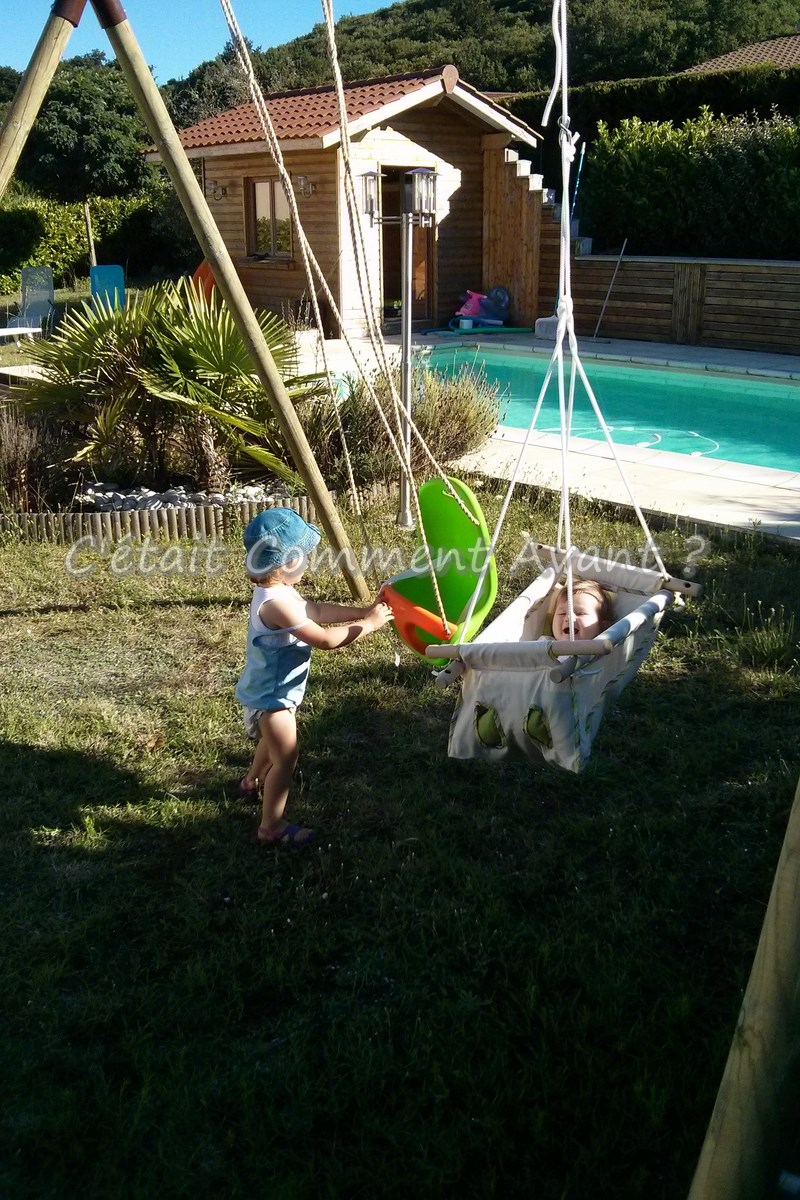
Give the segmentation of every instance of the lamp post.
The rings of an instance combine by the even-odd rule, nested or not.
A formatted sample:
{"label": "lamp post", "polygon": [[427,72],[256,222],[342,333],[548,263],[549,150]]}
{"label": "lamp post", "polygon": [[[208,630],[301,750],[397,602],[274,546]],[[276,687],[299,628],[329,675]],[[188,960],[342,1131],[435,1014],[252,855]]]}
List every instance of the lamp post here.
{"label": "lamp post", "polygon": [[[436,211],[436,172],[429,168],[418,168],[402,173],[400,216],[381,216],[380,209],[378,172],[369,172],[364,177],[364,211],[370,218],[371,224],[401,224],[401,383],[400,394],[402,414],[401,438],[407,461],[410,459],[411,441],[411,359],[413,284],[413,227],[432,227]],[[400,496],[397,523],[401,528],[412,529],[415,523],[411,507],[410,484],[404,471],[400,478]]]}

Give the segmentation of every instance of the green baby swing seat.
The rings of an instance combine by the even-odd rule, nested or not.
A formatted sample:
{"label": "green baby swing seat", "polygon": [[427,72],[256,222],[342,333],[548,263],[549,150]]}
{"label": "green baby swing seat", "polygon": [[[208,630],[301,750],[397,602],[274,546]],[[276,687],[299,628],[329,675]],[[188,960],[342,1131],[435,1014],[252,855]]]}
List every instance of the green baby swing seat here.
{"label": "green baby swing seat", "polygon": [[[418,531],[418,549],[415,559],[421,565],[387,579],[382,593],[393,609],[395,629],[403,641],[419,655],[425,656],[426,646],[470,641],[483,624],[495,600],[497,591],[497,571],[494,557],[490,561],[473,614],[466,629],[462,624],[480,576],[491,539],[479,502],[470,488],[459,480],[450,477],[449,484],[439,479],[429,480],[420,487],[418,494],[422,524],[433,564],[447,622],[447,628],[443,625],[429,568],[420,555],[422,531]],[[453,495],[453,490],[464,505],[465,512]]]}

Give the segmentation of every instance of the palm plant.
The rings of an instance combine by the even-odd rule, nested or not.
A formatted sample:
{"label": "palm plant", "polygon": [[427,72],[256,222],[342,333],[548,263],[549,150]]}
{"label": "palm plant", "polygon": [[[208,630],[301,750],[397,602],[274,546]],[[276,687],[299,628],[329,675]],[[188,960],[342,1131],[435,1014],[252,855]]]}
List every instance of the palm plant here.
{"label": "palm plant", "polygon": [[[246,458],[288,482],[296,483],[277,423],[238,330],[216,291],[207,299],[187,280],[159,284],[131,298],[124,309],[113,309],[98,299],[68,312],[52,339],[32,346],[31,358],[43,373],[14,392],[22,409],[55,418],[73,439],[73,460],[135,477],[165,478],[178,462],[187,464],[198,485],[215,491],[226,481],[231,465]],[[316,377],[298,377],[295,338],[286,323],[272,314],[259,314],[259,325],[292,401],[304,407],[315,394]]]}

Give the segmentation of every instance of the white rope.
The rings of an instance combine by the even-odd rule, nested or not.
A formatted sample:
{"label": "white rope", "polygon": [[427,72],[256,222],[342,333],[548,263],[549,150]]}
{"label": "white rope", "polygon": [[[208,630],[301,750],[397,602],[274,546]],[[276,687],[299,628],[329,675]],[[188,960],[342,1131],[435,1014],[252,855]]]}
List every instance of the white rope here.
{"label": "white rope", "polygon": [[378,358],[382,359],[393,405],[401,456],[414,508],[422,545],[439,614],[448,638],[451,632],[425,528],[417,490],[414,482],[411,464],[402,434],[404,420],[415,434],[440,478],[445,482],[448,490],[471,520],[476,521],[454,489],[449,479],[434,458],[409,413],[405,412],[386,359],[386,347],[375,316],[376,308],[372,296],[362,224],[358,210],[355,182],[353,177],[348,116],[336,40],[332,0],[321,0],[325,20],[329,59],[333,72],[339,118],[342,160],[344,168],[344,193],[354,252],[361,303],[372,346]]}
{"label": "white rope", "polygon": [[[349,488],[355,513],[360,523],[365,544],[369,541],[364,521],[347,440],[336,396],[336,389],[326,347],[315,274],[330,305],[335,320],[342,321],[336,303],[303,228],[290,176],[285,164],[264,97],[257,80],[247,46],[229,0],[220,0],[239,62],[247,78],[252,99],[272,157],[280,177],[296,230],[316,325],[319,332],[324,374],[331,395],[334,399],[334,409],[343,449]],[[369,393],[383,420],[387,435],[398,456],[403,458],[377,398],[366,377],[365,371],[361,367],[360,372]],[[345,340],[356,364],[359,365],[354,349],[345,335]]]}
{"label": "white rope", "polygon": [[[464,625],[467,626],[473,614],[501,532],[522,465],[554,368],[557,372],[560,417],[561,487],[557,544],[560,549],[573,549],[569,489],[569,451],[576,380],[580,378],[607,441],[631,502],[659,571],[666,577],[667,572],[645,518],[635,497],[605,421],[580,359],[575,331],[571,279],[571,235],[568,197],[571,167],[575,157],[579,134],[571,134],[568,103],[567,26],[566,0],[553,0],[552,24],[556,56],[554,80],[544,111],[542,125],[546,126],[559,91],[562,99],[559,133],[562,179],[562,194],[560,235],[559,292],[555,345],[524,440],[520,449],[492,536],[489,550],[468,607]],[[574,640],[573,584],[574,578],[572,554],[565,561],[566,569],[570,640]],[[567,337],[570,353],[569,394],[565,393],[563,344]]]}
{"label": "white rope", "polygon": [[246,76],[253,101],[281,181],[298,235],[306,278],[317,328],[319,332],[324,372],[329,390],[334,399],[334,406],[343,446],[349,485],[356,514],[361,519],[361,507],[338,405],[335,401],[335,386],[324,342],[323,327],[317,291],[314,281],[312,263],[319,270],[319,266],[308,242],[300,221],[296,199],[269,113],[255,75],[248,49],[229,0],[220,0],[240,65]]}
{"label": "white rope", "polygon": [[[329,54],[337,100],[344,172],[344,191],[352,244],[354,249],[357,280],[365,323],[373,350],[379,361],[383,363],[389,386],[400,442],[403,422],[407,423],[433,468],[467,517],[474,523],[479,523],[451,484],[447,475],[431,451],[412,417],[403,410],[401,398],[394,384],[386,356],[386,347],[376,316],[376,306],[373,299],[367,255],[355,181],[352,170],[351,143],[343,81],[338,56],[332,0],[322,0]],[[414,492],[410,461],[407,477]],[[417,518],[421,521],[421,515],[417,506]]]}
{"label": "white rope", "polygon": [[[409,490],[414,499],[424,550],[441,619],[449,636],[450,628],[435,573],[433,560],[426,538],[410,461],[401,440],[395,437],[370,379],[346,331],[339,309],[303,228],[294,192],[267,106],[257,80],[247,46],[229,0],[220,0],[239,62],[247,78],[251,95],[269,150],[277,169],[297,233],[316,323],[319,331],[324,370],[331,395],[335,393],[333,376],[327,356],[314,273],[317,277],[369,396],[378,412],[391,445],[409,483]],[[385,352],[385,345],[379,333],[376,346],[374,323],[374,306],[364,300],[363,287],[361,293],[366,318],[369,307],[371,319],[367,318],[367,327],[372,330],[372,346],[382,361],[396,413],[399,413],[400,404]],[[361,522],[365,543],[367,539],[345,433],[338,404],[334,403],[355,510]],[[432,454],[415,424],[409,419],[409,426],[416,435],[431,461],[464,511],[473,519]],[[340,124],[343,136],[347,137],[347,117],[341,78],[339,74]],[[358,235],[353,240],[357,264],[359,256],[359,244],[363,255],[364,249],[359,222],[353,222],[353,208],[348,204],[352,233],[354,225],[358,227]],[[354,192],[350,170],[351,193]]]}

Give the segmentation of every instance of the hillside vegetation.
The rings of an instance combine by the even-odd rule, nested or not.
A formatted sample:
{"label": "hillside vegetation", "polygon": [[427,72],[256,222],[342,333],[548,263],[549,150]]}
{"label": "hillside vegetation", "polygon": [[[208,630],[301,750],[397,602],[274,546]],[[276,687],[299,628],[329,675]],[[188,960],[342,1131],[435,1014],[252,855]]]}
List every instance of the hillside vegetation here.
{"label": "hillside vegetation", "polygon": [[[549,85],[554,61],[550,0],[405,0],[367,15],[342,18],[337,24],[337,43],[344,76],[349,80],[389,75],[452,62],[468,82],[483,90],[526,91]],[[796,0],[639,0],[571,0],[569,13],[571,74],[575,83],[668,74],[750,42],[793,30],[799,14]],[[322,22],[307,35],[271,49],[258,48],[254,56],[259,77],[267,91],[322,84],[331,80]],[[208,115],[208,76],[219,86],[226,62],[232,70],[236,69],[229,52],[197,68],[185,81],[173,81],[166,87],[174,107],[193,120]],[[258,44],[260,29],[247,29],[249,36]]]}

